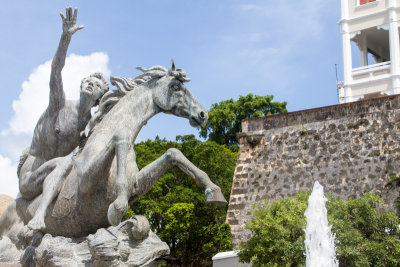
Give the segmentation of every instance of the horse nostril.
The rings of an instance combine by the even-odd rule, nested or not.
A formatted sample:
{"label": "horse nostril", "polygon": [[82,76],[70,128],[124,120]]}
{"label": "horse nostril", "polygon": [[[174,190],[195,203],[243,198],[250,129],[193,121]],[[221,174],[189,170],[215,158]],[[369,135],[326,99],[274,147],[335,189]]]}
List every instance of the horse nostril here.
{"label": "horse nostril", "polygon": [[201,111],[199,115],[201,119],[205,119],[206,115],[205,116],[205,112]]}

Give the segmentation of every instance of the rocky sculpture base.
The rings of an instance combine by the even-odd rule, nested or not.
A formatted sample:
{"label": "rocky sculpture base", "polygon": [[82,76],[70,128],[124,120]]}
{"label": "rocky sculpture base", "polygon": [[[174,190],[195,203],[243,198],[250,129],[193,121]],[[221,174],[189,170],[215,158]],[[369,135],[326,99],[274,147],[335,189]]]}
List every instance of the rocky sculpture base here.
{"label": "rocky sculpture base", "polygon": [[30,245],[21,251],[4,237],[0,242],[0,261],[7,258],[4,251],[8,250],[8,254],[13,254],[20,257],[15,262],[9,261],[7,263],[13,266],[19,263],[24,267],[59,266],[83,266],[87,267],[91,266],[95,267],[116,266],[157,266],[155,259],[169,254],[169,248],[166,243],[161,241],[156,234],[151,231],[147,219],[142,216],[133,216],[132,218],[123,222],[117,226],[113,227],[99,229],[96,233],[85,238],[73,239],[75,238],[55,237],[48,234],[35,233],[32,237]]}

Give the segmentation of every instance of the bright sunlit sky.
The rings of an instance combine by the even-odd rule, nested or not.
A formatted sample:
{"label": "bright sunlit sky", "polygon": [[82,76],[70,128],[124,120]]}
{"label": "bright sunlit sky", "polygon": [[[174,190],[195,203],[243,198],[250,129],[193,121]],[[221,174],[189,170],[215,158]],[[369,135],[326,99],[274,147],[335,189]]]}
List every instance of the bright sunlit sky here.
{"label": "bright sunlit sky", "polygon": [[[203,106],[208,109],[213,103],[251,93],[259,95],[273,94],[276,101],[288,101],[288,111],[292,111],[338,104],[334,64],[338,64],[339,79],[342,80],[341,36],[337,22],[340,18],[340,0],[249,0],[245,1],[225,0],[175,0],[65,1],[33,1],[29,0],[9,1],[0,1],[0,75],[2,82],[0,104],[0,193],[15,197],[18,191],[16,169],[21,151],[30,145],[33,130],[37,120],[48,104],[50,65],[62,32],[62,24],[59,12],[65,13],[65,6],[79,7],[77,24],[86,26],[72,37],[66,65],[63,71],[64,86],[68,99],[78,98],[80,80],[92,72],[102,71],[109,79],[110,75],[133,77],[140,73],[134,68],[138,66],[149,67],[155,65],[169,66],[172,57],[175,61],[176,67],[185,69],[192,80],[186,85]],[[142,130],[137,141],[152,139],[157,135],[174,141],[176,135],[197,134],[197,130],[191,127],[186,119],[161,114],[153,118]]]}

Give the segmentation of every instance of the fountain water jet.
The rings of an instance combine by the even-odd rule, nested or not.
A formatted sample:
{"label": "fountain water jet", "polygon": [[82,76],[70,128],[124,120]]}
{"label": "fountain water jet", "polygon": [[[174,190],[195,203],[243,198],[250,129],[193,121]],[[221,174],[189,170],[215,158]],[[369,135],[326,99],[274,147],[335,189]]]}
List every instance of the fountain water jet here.
{"label": "fountain water jet", "polygon": [[306,267],[339,267],[336,257],[334,242],[334,237],[331,232],[331,228],[328,224],[327,215],[325,204],[327,200],[324,195],[323,188],[317,180],[314,184],[313,189],[308,201],[308,207],[305,213],[307,224],[305,232],[306,234],[305,244],[306,248]]}

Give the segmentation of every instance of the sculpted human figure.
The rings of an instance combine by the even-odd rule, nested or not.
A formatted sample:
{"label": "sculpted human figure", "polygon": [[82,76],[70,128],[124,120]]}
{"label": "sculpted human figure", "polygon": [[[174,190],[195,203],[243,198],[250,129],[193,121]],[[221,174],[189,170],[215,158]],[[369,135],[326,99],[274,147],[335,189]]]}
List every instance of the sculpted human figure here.
{"label": "sculpted human figure", "polygon": [[44,179],[42,196],[29,200],[18,198],[10,205],[0,218],[0,257],[2,248],[6,248],[7,254],[4,259],[19,259],[21,250],[26,249],[33,237],[25,232],[25,226],[28,222],[33,229],[39,229],[53,236],[74,237],[83,237],[94,233],[100,228],[119,225],[129,203],[133,204],[151,189],[164,172],[171,166],[176,166],[188,175],[194,178],[199,185],[205,189],[205,200],[212,204],[223,205],[227,203],[219,187],[211,181],[207,174],[190,162],[179,150],[171,148],[156,160],[139,170],[133,148],[136,137],[147,121],[160,112],[171,114],[188,119],[191,126],[200,127],[206,124],[208,117],[207,112],[194,97],[184,83],[189,81],[184,70],[176,69],[173,61],[169,69],[159,66],[155,66],[148,69],[139,68],[143,73],[135,78],[111,77],[111,82],[118,87],[118,91],[109,91],[100,100],[99,111],[89,124],[83,146],[71,156],[58,157],[44,163],[37,169],[52,170]]}
{"label": "sculpted human figure", "polygon": [[[63,31],[58,49],[52,63],[49,105],[39,120],[35,129],[31,147],[22,155],[18,171],[21,196],[10,204],[0,218],[0,262],[20,262],[30,266],[27,260],[33,262],[33,257],[44,265],[53,265],[43,263],[50,259],[59,260],[57,254],[69,260],[72,254],[92,255],[90,259],[84,261],[78,260],[80,265],[86,265],[93,261],[94,265],[128,260],[137,256],[138,251],[143,251],[147,259],[154,260],[157,253],[167,253],[167,246],[152,245],[154,240],[149,233],[149,226],[145,217],[132,219],[128,222],[121,222],[129,204],[133,204],[150,190],[170,166],[176,166],[192,178],[204,189],[205,201],[217,205],[223,205],[227,203],[219,187],[211,181],[207,174],[192,163],[178,149],[170,148],[156,160],[139,170],[133,148],[137,136],[143,126],[156,114],[165,113],[188,119],[191,126],[202,127],[207,123],[208,113],[184,84],[190,81],[183,69],[176,69],[173,61],[168,69],[162,66],[155,66],[148,68],[138,68],[142,73],[134,78],[110,77],[111,83],[119,89],[108,91],[108,85],[101,74],[95,74],[82,80],[80,100],[76,102],[65,100],[61,75],[70,39],[83,26],[76,26],[77,9],[73,14],[69,6],[65,16],[61,14],[63,22]],[[54,245],[61,240],[66,244],[77,245],[66,254],[64,250],[56,251]],[[65,237],[72,238],[88,237],[88,243],[81,242],[77,244],[72,240],[67,241]],[[99,102],[99,110],[91,117],[90,109]],[[34,230],[40,230],[46,234],[28,230],[26,226]],[[57,266],[71,266],[71,264],[57,264]],[[79,149],[70,154],[79,144]],[[142,246],[146,242],[151,245]],[[42,236],[45,241],[41,244]]]}
{"label": "sculpted human figure", "polygon": [[[25,199],[29,200],[34,198],[40,194],[42,190],[46,191],[42,197],[42,202],[54,196],[46,196],[47,191],[51,194],[53,188],[61,186],[62,178],[69,167],[57,168],[55,167],[60,164],[61,158],[69,154],[78,146],[80,139],[80,135],[91,118],[91,108],[98,104],[99,100],[104,93],[108,91],[109,87],[107,82],[101,73],[95,73],[83,79],[81,83],[80,94],[80,98],[78,101],[66,100],[63,85],[61,72],[65,64],[66,53],[73,34],[84,27],[82,26],[76,26],[77,12],[77,8],[72,14],[72,7],[67,7],[65,16],[61,13],[63,31],[61,37],[58,48],[52,62],[51,68],[49,105],[40,118],[35,128],[32,142],[30,148],[26,150],[22,156],[18,167],[19,187],[20,193]],[[28,225],[31,229],[40,229],[44,227],[43,214],[37,213]],[[50,188],[47,190],[43,189],[43,187]]]}

